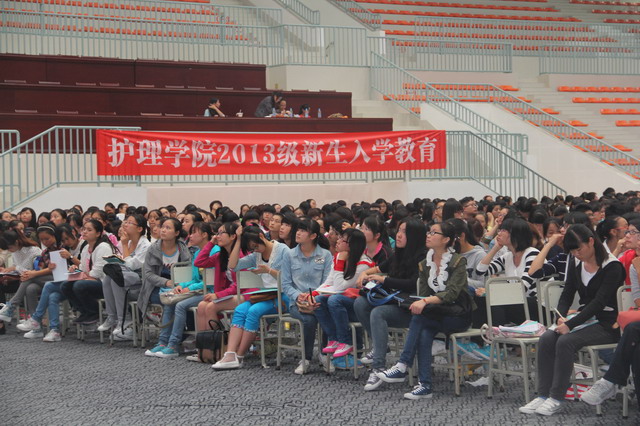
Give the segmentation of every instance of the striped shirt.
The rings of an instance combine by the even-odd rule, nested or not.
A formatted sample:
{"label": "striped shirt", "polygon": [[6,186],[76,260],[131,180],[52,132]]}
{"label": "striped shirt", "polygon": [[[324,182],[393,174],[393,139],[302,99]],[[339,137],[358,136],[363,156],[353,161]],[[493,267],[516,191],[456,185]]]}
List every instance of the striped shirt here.
{"label": "striped shirt", "polygon": [[524,251],[520,264],[516,266],[513,259],[513,253],[509,251],[493,260],[489,265],[479,263],[476,268],[476,272],[480,275],[504,275],[509,277],[516,276],[522,278],[525,285],[528,297],[535,297],[537,292],[536,283],[536,279],[529,276],[528,271],[534,259],[540,253],[537,249],[530,247]]}

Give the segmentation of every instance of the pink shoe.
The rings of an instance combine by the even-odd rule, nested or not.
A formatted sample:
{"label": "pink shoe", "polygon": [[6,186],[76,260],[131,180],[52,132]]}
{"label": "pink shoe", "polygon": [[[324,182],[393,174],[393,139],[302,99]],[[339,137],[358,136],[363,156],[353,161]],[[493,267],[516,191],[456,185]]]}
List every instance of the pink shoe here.
{"label": "pink shoe", "polygon": [[339,344],[338,345],[333,355],[335,357],[333,358],[342,357],[352,352],[353,352],[353,346],[346,344],[341,343]]}
{"label": "pink shoe", "polygon": [[325,347],[322,351],[322,353],[327,354],[334,353],[339,346],[339,343],[336,341],[329,341],[327,347]]}

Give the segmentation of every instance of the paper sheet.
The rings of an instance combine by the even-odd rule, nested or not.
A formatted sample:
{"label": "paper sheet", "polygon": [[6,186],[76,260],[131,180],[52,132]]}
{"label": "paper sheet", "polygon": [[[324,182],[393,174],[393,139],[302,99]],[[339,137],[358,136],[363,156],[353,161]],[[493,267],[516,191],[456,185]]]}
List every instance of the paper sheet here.
{"label": "paper sheet", "polygon": [[66,260],[61,257],[61,251],[51,251],[50,254],[50,262],[55,264],[56,268],[52,272],[54,281],[63,281],[67,280],[68,276],[68,271],[67,264]]}

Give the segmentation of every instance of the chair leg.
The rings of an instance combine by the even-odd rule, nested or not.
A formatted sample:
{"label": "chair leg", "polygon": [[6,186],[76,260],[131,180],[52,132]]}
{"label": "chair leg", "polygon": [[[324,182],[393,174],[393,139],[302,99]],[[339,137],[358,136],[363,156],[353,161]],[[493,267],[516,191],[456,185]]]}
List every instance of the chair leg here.
{"label": "chair leg", "polygon": [[285,321],[283,320],[279,320],[278,322],[277,335],[277,340],[276,361],[276,370],[280,370],[281,368],[281,352],[282,338],[283,330],[285,325]]}
{"label": "chair leg", "polygon": [[454,374],[453,372],[455,384],[455,395],[460,397],[460,382],[461,380],[459,366],[459,360],[457,348],[457,340],[455,336],[451,336],[451,344],[450,353],[452,354],[453,360]]}
{"label": "chair leg", "polygon": [[131,324],[133,332],[133,346],[136,347],[138,346],[138,335],[139,331],[138,324],[138,319],[137,304],[133,304],[136,302],[132,302],[131,304],[130,302],[131,316],[132,322]]}
{"label": "chair leg", "polygon": [[496,355],[496,346],[495,342],[492,342],[490,348],[490,356],[488,368],[488,395],[487,393],[488,398],[493,398],[493,374],[494,362],[495,364],[494,358]]}
{"label": "chair leg", "polygon": [[261,364],[263,368],[269,368],[266,362],[266,353],[265,355],[266,348],[265,341],[267,324],[265,319],[261,317],[260,322],[260,342],[261,350],[260,348],[261,356]]}
{"label": "chair leg", "polygon": [[358,380],[359,374],[358,364],[357,343],[357,335],[356,337],[357,332],[356,327],[352,324],[350,324],[352,339],[353,353],[352,351],[353,357],[353,369],[354,379]]}
{"label": "chair leg", "polygon": [[[99,316],[98,321],[98,325],[102,324],[103,314],[103,304],[104,300],[99,298],[98,303],[98,314]],[[104,342],[104,332],[100,331],[99,330],[99,335],[100,343],[103,344]]]}
{"label": "chair leg", "polygon": [[530,401],[529,382],[529,360],[527,350],[529,347],[522,342],[520,342],[521,353],[523,369],[524,392],[525,396],[525,403],[528,403]]}
{"label": "chair leg", "polygon": [[306,360],[305,347],[304,323],[301,321],[297,321],[298,326],[300,331],[300,338],[299,340],[300,344],[301,360]]}
{"label": "chair leg", "polygon": [[[622,394],[623,396],[623,404],[622,415],[624,419],[628,419],[628,414],[629,406],[628,408],[629,401],[629,397],[628,393],[629,389],[629,385],[628,384],[624,386]],[[636,390],[636,392],[640,391],[640,390]]]}
{"label": "chair leg", "polygon": [[[591,363],[593,382],[594,384],[598,379],[598,352],[594,351],[593,349],[589,349],[589,354]],[[602,405],[596,405],[596,413],[598,417],[602,416]],[[577,392],[573,394],[577,397],[577,393]]]}

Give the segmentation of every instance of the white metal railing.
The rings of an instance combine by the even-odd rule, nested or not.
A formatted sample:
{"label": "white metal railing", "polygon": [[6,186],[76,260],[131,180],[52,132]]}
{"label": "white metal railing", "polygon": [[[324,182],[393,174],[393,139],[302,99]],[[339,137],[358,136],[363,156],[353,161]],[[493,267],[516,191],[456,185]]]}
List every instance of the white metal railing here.
{"label": "white metal railing", "polygon": [[524,120],[554,135],[559,139],[595,156],[605,163],[618,168],[624,172],[640,176],[640,162],[633,156],[572,125],[562,120],[495,86],[484,84],[456,84],[446,83],[440,84],[432,83],[433,86],[437,87],[453,99],[480,100],[499,105],[520,117]]}
{"label": "white metal railing", "polygon": [[2,11],[0,31],[0,52],[6,53],[92,56],[134,59],[228,62],[265,64],[271,66],[288,64],[346,66],[370,66],[369,51],[373,51],[408,69],[447,71],[480,70],[490,72],[511,72],[511,45],[497,43],[421,42],[411,46],[400,40],[382,37],[367,37],[367,31],[363,28],[305,25],[285,25],[257,26],[214,23],[191,23],[143,18],[55,14],[33,11]]}
{"label": "white metal railing", "polygon": [[65,2],[32,2],[1,0],[2,9],[9,8],[20,10],[39,12],[49,12],[55,14],[67,14],[89,16],[95,16],[172,21],[187,23],[211,23],[256,26],[266,26],[282,24],[282,10],[277,8],[271,8],[240,6],[189,2],[158,0],[99,0],[76,2],[72,5]]}
{"label": "white metal railing", "polygon": [[95,129],[106,128],[125,130],[140,130],[140,127],[104,127],[88,126],[82,127],[56,126],[26,141],[15,144],[0,153],[0,177],[1,209],[9,209],[44,192],[53,187],[66,183],[95,184],[134,181],[130,178],[111,178],[106,182],[98,175],[95,160]]}
{"label": "white metal railing", "polygon": [[[380,93],[388,99],[393,101],[412,113],[418,115],[420,103],[428,103],[443,111],[457,120],[486,135],[487,139],[494,142],[511,155],[521,159],[528,148],[526,135],[516,134],[511,133],[485,118],[455,99],[431,85],[424,82],[376,53],[372,53],[370,82],[372,89]],[[412,87],[406,95],[407,87]]]}
{"label": "white metal railing", "polygon": [[540,53],[539,70],[540,74],[593,74],[616,75],[640,75],[640,50],[632,49],[623,46],[617,47],[603,48],[599,46],[568,46],[555,44],[545,46]]}
{"label": "white metal railing", "polygon": [[463,41],[446,41],[425,39],[411,40],[392,37],[369,37],[370,50],[380,54],[402,68],[409,70],[467,72],[512,72],[513,54],[511,44],[506,43]]}
{"label": "white metal railing", "polygon": [[274,0],[279,4],[286,9],[290,11],[297,16],[306,22],[313,25],[320,25],[320,13],[318,10],[314,10],[310,8],[303,3],[298,0]]}
{"label": "white metal railing", "polygon": [[[535,196],[565,194],[564,190],[521,164],[515,159],[494,146],[492,142],[478,135],[463,131],[447,131],[447,165],[445,169],[437,170],[358,172],[299,174],[225,175],[99,176],[97,170],[95,139],[95,129],[108,128],[124,130],[140,130],[132,127],[86,127],[56,126],[1,153],[0,158],[0,190],[2,194],[0,210],[13,209],[27,201],[55,187],[74,185],[132,185],[227,184],[252,183],[315,183],[338,182],[369,182],[398,180],[405,181],[416,180],[471,179],[500,194],[516,196]],[[2,131],[8,134],[16,131]]]}
{"label": "white metal railing", "polygon": [[[447,168],[452,175],[465,175],[478,182],[497,194],[518,194],[518,196],[535,197],[561,195],[567,195],[565,190],[529,168],[508,154],[496,148],[492,142],[475,133],[459,131],[447,131]],[[428,176],[429,171],[411,171],[409,177],[410,181],[424,178],[433,178]]]}
{"label": "white metal railing", "polygon": [[511,42],[520,46],[514,51],[514,55],[528,55],[539,56],[541,49],[537,48],[547,44],[561,44],[565,46],[576,46],[589,45],[601,47],[607,47],[624,46],[636,49],[640,48],[640,39],[637,35],[637,29],[633,25],[571,22],[535,21],[518,21],[498,19],[473,19],[473,23],[464,18],[442,17],[416,17],[412,28],[416,38],[427,38],[433,40],[446,40],[467,38],[471,41],[506,42]]}
{"label": "white metal railing", "polygon": [[335,5],[351,16],[357,19],[363,24],[371,29],[380,29],[382,20],[381,15],[374,13],[363,7],[358,2],[351,0],[329,0],[329,2]]}
{"label": "white metal railing", "polygon": [[15,130],[0,130],[0,153],[4,152],[12,147],[17,146],[20,142],[20,135],[19,131]]}
{"label": "white metal railing", "polygon": [[286,25],[275,28],[281,36],[283,41],[284,50],[281,64],[351,66],[365,67],[369,65],[367,47],[366,30],[362,28],[356,28],[325,26]]}

